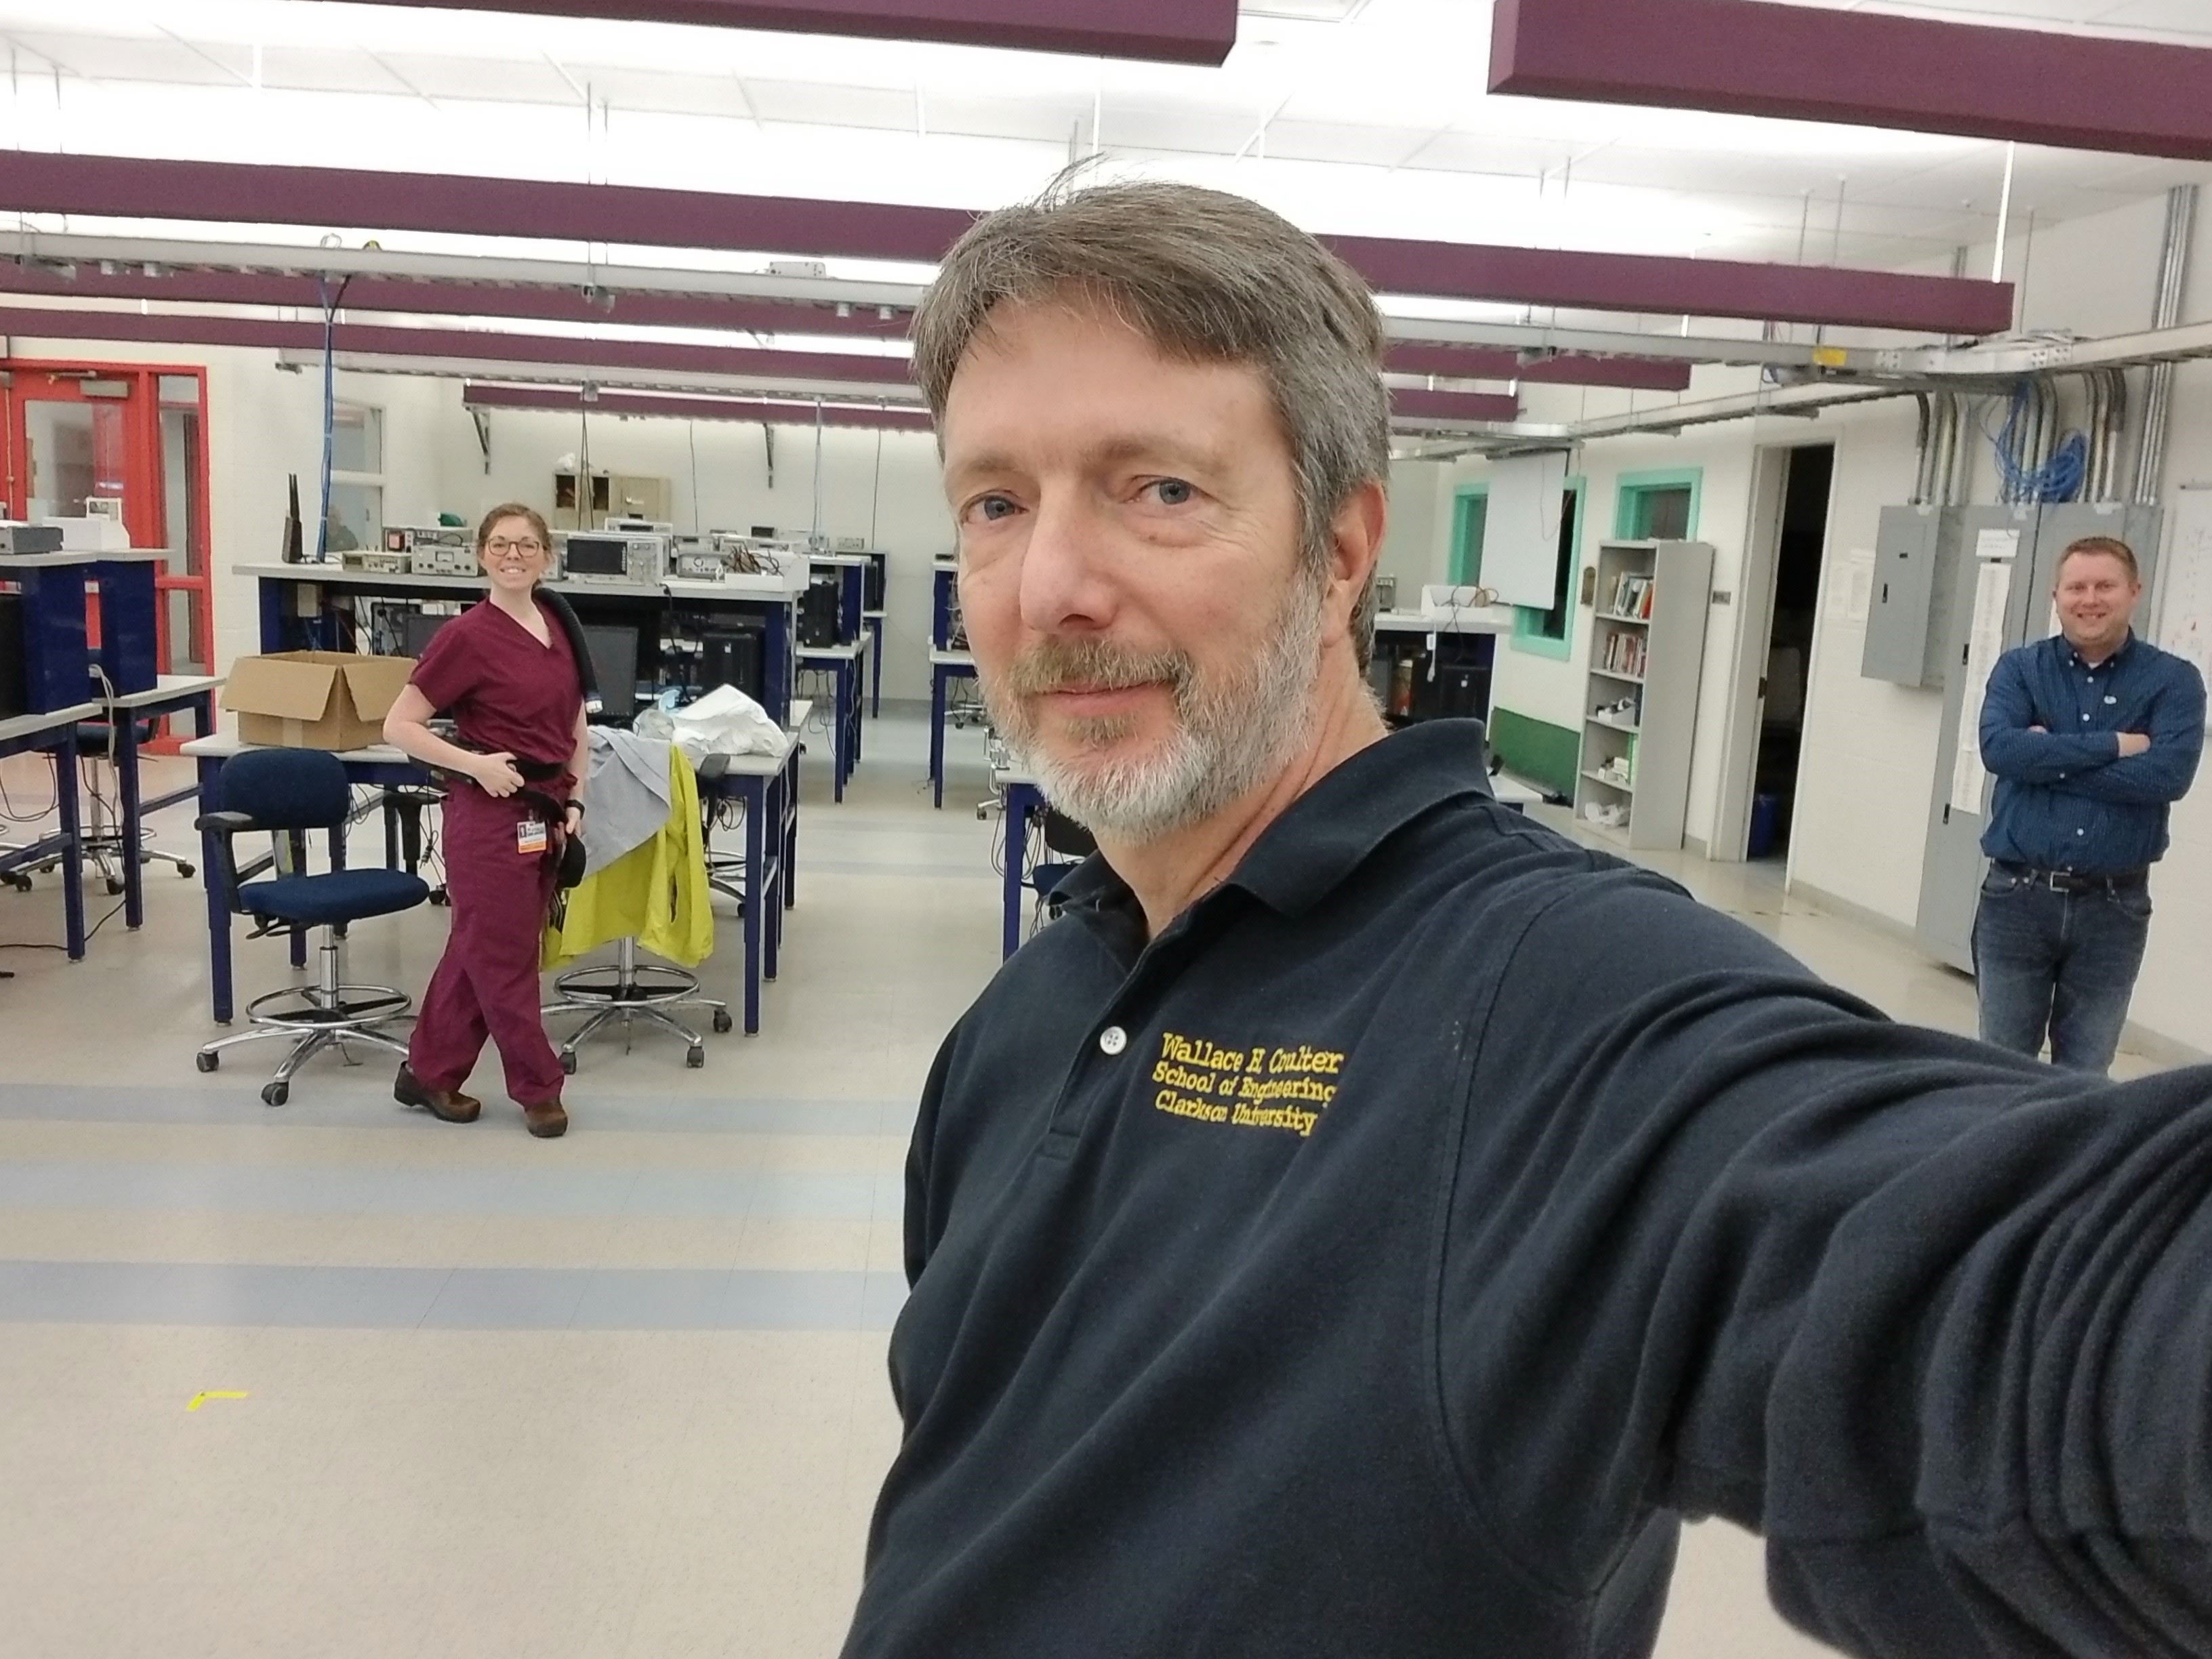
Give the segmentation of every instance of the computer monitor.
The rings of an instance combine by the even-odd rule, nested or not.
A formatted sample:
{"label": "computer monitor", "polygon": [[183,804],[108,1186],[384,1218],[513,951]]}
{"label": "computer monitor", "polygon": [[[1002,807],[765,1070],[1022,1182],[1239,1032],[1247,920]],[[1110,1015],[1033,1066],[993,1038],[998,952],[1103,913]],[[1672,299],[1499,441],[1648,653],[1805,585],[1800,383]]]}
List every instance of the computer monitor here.
{"label": "computer monitor", "polygon": [[585,624],[582,632],[602,704],[601,719],[611,721],[627,721],[636,713],[641,635],[635,626]]}
{"label": "computer monitor", "polygon": [[404,614],[403,637],[403,655],[418,659],[425,654],[432,639],[440,629],[455,619],[453,616],[410,611]]}

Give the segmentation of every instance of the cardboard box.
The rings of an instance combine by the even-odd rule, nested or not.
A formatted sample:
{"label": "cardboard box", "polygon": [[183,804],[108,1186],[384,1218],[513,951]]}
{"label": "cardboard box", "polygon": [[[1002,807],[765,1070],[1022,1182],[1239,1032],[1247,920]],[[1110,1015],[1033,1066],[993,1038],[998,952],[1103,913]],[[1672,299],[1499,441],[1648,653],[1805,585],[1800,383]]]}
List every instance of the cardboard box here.
{"label": "cardboard box", "polygon": [[415,668],[415,659],[317,651],[302,651],[241,657],[233,664],[222,694],[224,707],[238,715],[240,738],[250,744],[341,750],[359,749],[382,742],[382,720]]}

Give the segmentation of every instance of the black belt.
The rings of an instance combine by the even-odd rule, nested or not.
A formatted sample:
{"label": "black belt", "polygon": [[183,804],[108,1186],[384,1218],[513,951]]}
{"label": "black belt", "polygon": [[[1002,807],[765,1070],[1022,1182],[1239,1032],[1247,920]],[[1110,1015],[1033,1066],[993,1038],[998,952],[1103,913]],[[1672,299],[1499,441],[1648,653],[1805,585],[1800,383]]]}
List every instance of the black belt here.
{"label": "black belt", "polygon": [[2079,894],[2095,892],[2112,893],[2143,888],[2148,883],[2148,870],[2142,869],[2106,875],[2096,875],[2062,870],[2043,870],[2003,860],[1993,860],[1995,868],[2018,879],[2061,893]]}
{"label": "black belt", "polygon": [[[508,797],[550,825],[565,825],[568,804],[526,783]],[[562,894],[580,884],[585,876],[586,852],[580,836],[565,833],[561,847],[557,888]],[[549,781],[566,774],[565,763],[533,761],[523,757],[510,757],[510,763],[520,775],[532,781]],[[433,767],[427,769],[433,778],[448,787],[462,785],[480,788],[472,777]],[[557,896],[553,924],[561,924],[561,905]]]}

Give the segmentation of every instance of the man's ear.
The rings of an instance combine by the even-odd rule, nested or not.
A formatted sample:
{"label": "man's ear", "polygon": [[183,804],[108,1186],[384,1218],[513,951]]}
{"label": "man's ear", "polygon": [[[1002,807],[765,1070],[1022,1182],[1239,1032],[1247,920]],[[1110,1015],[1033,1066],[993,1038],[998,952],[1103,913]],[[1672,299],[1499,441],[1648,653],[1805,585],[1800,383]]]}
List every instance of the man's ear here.
{"label": "man's ear", "polygon": [[1371,480],[1357,487],[1340,505],[1332,520],[1327,589],[1331,617],[1347,625],[1373,575],[1387,526],[1388,514],[1387,495],[1382,483]]}

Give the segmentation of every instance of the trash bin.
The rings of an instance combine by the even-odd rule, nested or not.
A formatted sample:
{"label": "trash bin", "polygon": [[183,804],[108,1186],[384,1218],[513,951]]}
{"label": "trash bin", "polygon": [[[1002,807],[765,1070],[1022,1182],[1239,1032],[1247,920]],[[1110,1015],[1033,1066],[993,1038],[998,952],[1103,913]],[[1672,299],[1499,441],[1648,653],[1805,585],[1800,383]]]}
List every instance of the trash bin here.
{"label": "trash bin", "polygon": [[1770,793],[1755,793],[1749,822],[1747,858],[1754,860],[1768,857],[1774,852],[1780,805],[1778,796]]}

